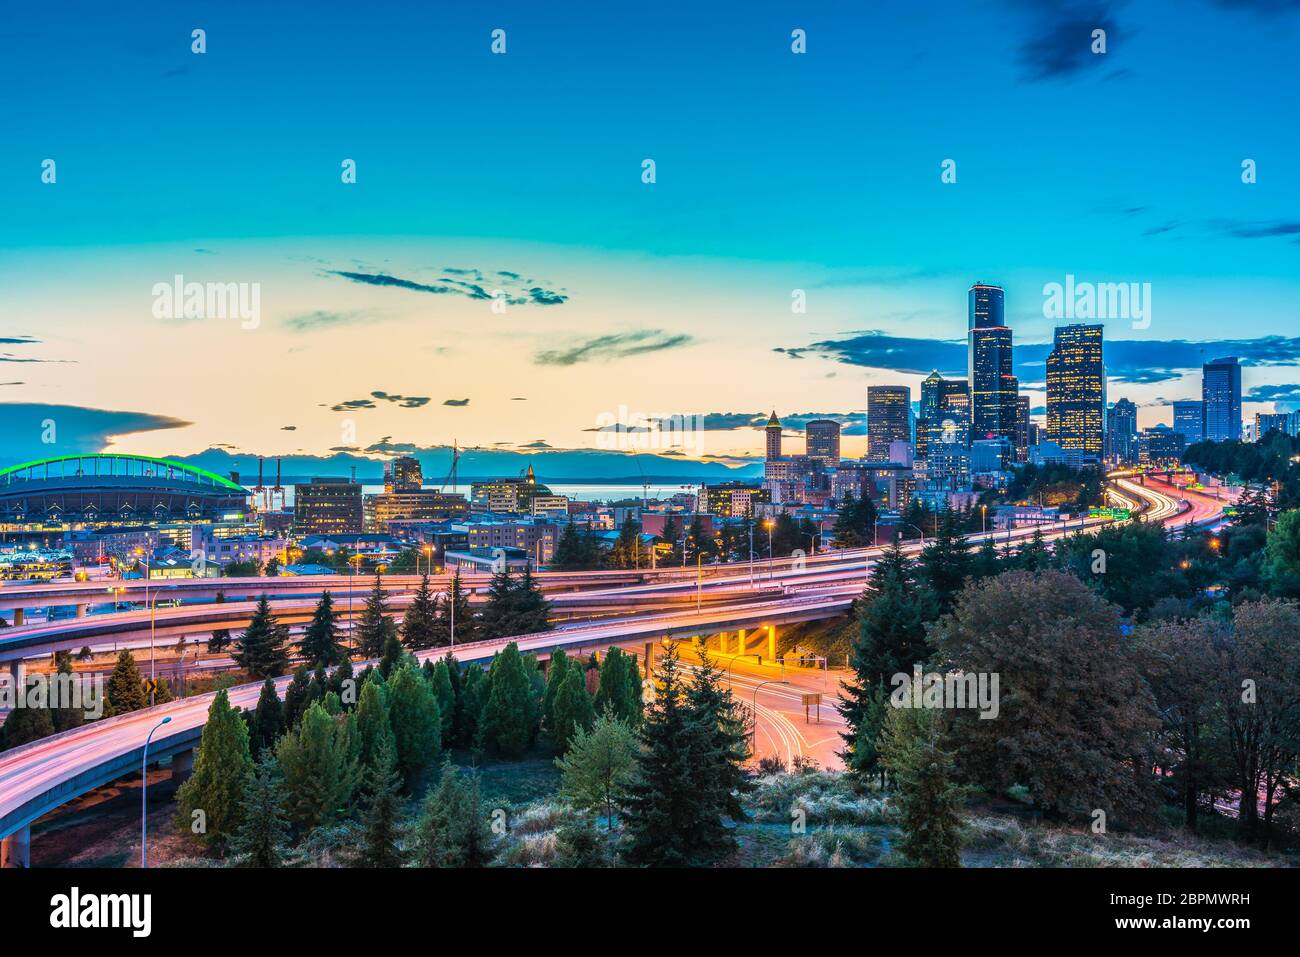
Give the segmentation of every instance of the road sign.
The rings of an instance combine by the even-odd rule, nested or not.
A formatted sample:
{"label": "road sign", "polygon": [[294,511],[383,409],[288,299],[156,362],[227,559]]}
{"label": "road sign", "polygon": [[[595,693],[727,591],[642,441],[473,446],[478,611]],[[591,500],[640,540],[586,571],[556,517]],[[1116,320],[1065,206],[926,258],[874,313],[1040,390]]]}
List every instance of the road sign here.
{"label": "road sign", "polygon": [[805,709],[805,720],[807,724],[810,721],[809,708],[817,708],[817,723],[820,723],[820,705],[822,696],[819,692],[802,694],[802,703]]}

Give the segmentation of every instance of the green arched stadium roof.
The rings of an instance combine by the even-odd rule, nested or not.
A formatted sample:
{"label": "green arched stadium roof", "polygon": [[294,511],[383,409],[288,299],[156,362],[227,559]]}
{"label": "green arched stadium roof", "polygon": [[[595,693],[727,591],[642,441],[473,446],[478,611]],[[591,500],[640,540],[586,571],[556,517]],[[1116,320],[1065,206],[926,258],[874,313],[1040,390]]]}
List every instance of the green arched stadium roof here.
{"label": "green arched stadium roof", "polygon": [[0,480],[10,474],[29,469],[61,462],[93,460],[122,460],[137,461],[196,475],[208,479],[216,486],[238,491],[242,493],[245,489],[232,481],[206,469],[171,460],[123,453],[87,453],[89,454],[59,456],[32,461],[0,469]]}

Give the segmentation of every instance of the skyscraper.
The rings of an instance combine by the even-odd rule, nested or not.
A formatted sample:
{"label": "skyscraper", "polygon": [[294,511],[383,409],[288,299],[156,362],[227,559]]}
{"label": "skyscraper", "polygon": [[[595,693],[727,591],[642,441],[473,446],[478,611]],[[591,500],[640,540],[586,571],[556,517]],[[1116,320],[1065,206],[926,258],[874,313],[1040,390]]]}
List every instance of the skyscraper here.
{"label": "skyscraper", "polygon": [[1173,404],[1173,432],[1183,434],[1185,442],[1189,445],[1202,441],[1204,425],[1204,403],[1199,400],[1175,400]]}
{"label": "skyscraper", "polygon": [[1012,330],[1004,324],[1004,292],[1002,287],[977,283],[969,289],[968,375],[971,393],[972,439],[978,439],[1002,437],[1014,442],[1016,433],[1016,398],[1018,386],[1012,371]]}
{"label": "skyscraper", "polygon": [[909,415],[911,402],[910,388],[906,386],[868,386],[867,394],[868,459],[872,461],[890,461],[890,444],[896,442],[910,443]]}
{"label": "skyscraper", "polygon": [[826,470],[832,470],[838,466],[840,459],[841,435],[841,425],[833,420],[819,419],[810,421],[806,424],[806,457],[818,461]]}
{"label": "skyscraper", "polygon": [[1063,450],[1079,450],[1101,459],[1103,451],[1105,396],[1105,371],[1103,359],[1103,327],[1099,325],[1078,323],[1056,328],[1053,348],[1046,360],[1046,439],[1058,443]]}
{"label": "skyscraper", "polygon": [[422,486],[423,482],[421,465],[418,459],[408,456],[400,456],[385,464],[384,487],[385,493],[412,491],[419,490]]}
{"label": "skyscraper", "polygon": [[1109,460],[1124,465],[1136,464],[1139,456],[1137,421],[1137,406],[1128,398],[1120,398],[1107,412],[1106,447],[1106,455]]}
{"label": "skyscraper", "polygon": [[1030,400],[1028,395],[1017,395],[1017,413],[1016,424],[1015,457],[1016,462],[1022,464],[1028,462],[1028,456],[1030,432]]}
{"label": "skyscraper", "polygon": [[1203,440],[1219,442],[1242,439],[1241,378],[1241,369],[1237,357],[1222,357],[1207,363],[1203,366]]}
{"label": "skyscraper", "polygon": [[765,428],[766,438],[766,459],[770,461],[781,458],[782,443],[781,438],[782,428],[779,420],[773,410]]}
{"label": "skyscraper", "polygon": [[970,408],[968,382],[960,379],[950,380],[944,378],[935,370],[921,383],[920,416],[917,421],[916,450],[917,457],[926,457],[931,443],[943,441],[950,442],[957,441],[964,446],[969,444],[969,430]]}

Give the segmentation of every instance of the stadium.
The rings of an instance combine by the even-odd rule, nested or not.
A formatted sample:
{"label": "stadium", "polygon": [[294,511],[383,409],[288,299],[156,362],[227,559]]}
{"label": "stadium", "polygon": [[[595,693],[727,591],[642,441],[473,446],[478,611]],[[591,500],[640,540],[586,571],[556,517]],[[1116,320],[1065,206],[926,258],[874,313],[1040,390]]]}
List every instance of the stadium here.
{"label": "stadium", "polygon": [[11,525],[84,525],[149,523],[177,521],[200,522],[241,520],[248,512],[248,493],[241,485],[206,470],[163,459],[123,454],[91,454],[57,457],[25,463],[0,470],[0,523]]}

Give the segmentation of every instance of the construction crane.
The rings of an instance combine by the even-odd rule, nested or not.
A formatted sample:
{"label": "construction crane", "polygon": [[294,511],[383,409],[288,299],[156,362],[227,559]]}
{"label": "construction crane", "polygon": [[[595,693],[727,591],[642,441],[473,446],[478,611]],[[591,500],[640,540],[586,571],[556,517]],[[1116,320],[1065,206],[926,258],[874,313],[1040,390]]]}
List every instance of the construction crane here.
{"label": "construction crane", "polygon": [[449,483],[452,487],[453,494],[458,491],[458,481],[457,474],[460,452],[456,439],[453,442],[453,451],[449,473],[442,484],[441,489],[444,492]]}

